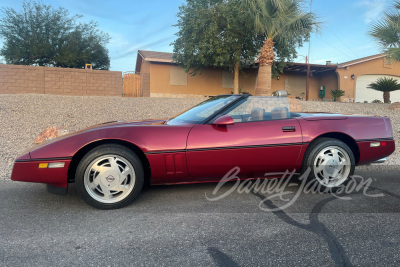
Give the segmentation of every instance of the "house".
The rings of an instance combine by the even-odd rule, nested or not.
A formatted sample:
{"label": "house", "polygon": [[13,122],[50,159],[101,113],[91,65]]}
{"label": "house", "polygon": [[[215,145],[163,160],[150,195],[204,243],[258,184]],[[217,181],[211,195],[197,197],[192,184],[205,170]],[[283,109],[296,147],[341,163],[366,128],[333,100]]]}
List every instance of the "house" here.
{"label": "house", "polygon": [[[340,89],[346,91],[342,101],[370,102],[376,99],[382,100],[382,93],[367,88],[368,84],[380,77],[394,77],[400,80],[400,64],[396,64],[389,61],[384,54],[380,54],[339,64],[328,64],[324,65],[297,63],[288,64],[283,73],[272,79],[272,85],[273,91],[286,90],[291,98],[299,98],[318,101],[321,88],[326,88],[326,98],[331,99],[330,90]],[[233,93],[233,74],[225,69],[213,68],[205,69],[193,77],[188,74],[174,62],[172,53],[139,50],[138,52],[135,72],[142,77],[142,95],[153,97],[185,97],[208,96]],[[254,94],[257,81],[257,67],[255,63],[254,67],[242,70],[239,78],[241,91]],[[400,101],[400,92],[392,92],[391,97],[393,102]]]}
{"label": "house", "polygon": [[[400,83],[400,64],[392,62],[383,54],[370,56],[338,64],[336,72],[338,77],[338,84],[340,89],[346,92],[345,96],[354,98],[356,102],[365,102],[363,101],[371,102],[377,99],[383,101],[382,92],[367,88],[369,84],[376,81],[378,78],[385,77],[391,77],[397,79]],[[391,102],[400,102],[400,91],[391,92]]]}

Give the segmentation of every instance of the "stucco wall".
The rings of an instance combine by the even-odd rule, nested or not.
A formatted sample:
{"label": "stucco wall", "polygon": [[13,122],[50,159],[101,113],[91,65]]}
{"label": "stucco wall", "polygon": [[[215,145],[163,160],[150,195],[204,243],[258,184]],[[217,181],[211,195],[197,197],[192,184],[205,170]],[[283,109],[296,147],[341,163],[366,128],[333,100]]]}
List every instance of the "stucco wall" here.
{"label": "stucco wall", "polygon": [[13,94],[30,93],[47,94],[70,95],[84,95],[107,96],[122,96],[122,73],[115,71],[106,71],[62,68],[25,66],[15,65],[0,65],[0,94]]}
{"label": "stucco wall", "polygon": [[[150,91],[152,96],[157,96],[194,95],[209,95],[230,94],[233,90],[233,88],[223,88],[222,83],[222,69],[206,69],[194,76],[188,75],[187,80],[187,86],[171,85],[170,82],[170,67],[175,68],[175,66],[170,64],[154,63],[150,63]],[[256,80],[256,72],[251,70],[240,73],[240,85],[245,92],[254,93]]]}
{"label": "stucco wall", "polygon": [[[289,94],[289,98],[302,97],[305,99],[306,87],[306,78],[305,74],[287,73],[283,74],[280,74],[280,78],[279,80],[272,78],[272,91],[282,90],[286,90]],[[308,80],[310,81],[309,88],[309,100],[319,100],[319,90],[322,85],[326,85],[326,98],[331,99],[330,91],[338,88],[338,81],[337,74],[331,71],[323,74],[315,75]]]}
{"label": "stucco wall", "polygon": [[[345,97],[355,98],[356,94],[355,95],[356,83],[357,77],[364,75],[369,75],[373,74],[378,75],[387,75],[400,76],[400,64],[391,63],[390,65],[386,65],[386,58],[380,58],[349,66],[349,67],[345,68],[340,68],[336,70],[339,76],[339,85],[340,89],[345,91]],[[351,74],[355,74],[355,80],[351,79]]]}
{"label": "stucco wall", "polygon": [[[317,89],[311,93],[313,94],[311,99],[319,99],[318,90],[322,87],[320,86],[325,86],[326,90],[325,98],[328,99],[333,99],[331,92],[332,90],[336,90],[339,88],[338,83],[338,77],[336,72],[328,72],[319,76],[319,83]],[[347,95],[344,96],[347,97]]]}
{"label": "stucco wall", "polygon": [[[202,96],[206,95],[209,96],[223,94],[230,94],[234,88],[223,88],[222,73],[222,69],[208,69],[194,76],[187,75],[187,86],[170,85],[170,68],[176,68],[175,65],[163,63],[151,63],[144,61],[142,65],[141,73],[150,72],[150,95],[158,97],[185,97]],[[305,99],[306,85],[306,78],[304,74],[287,73],[285,74],[280,74],[280,79],[272,78],[272,91],[287,90],[289,94],[289,98],[293,98],[301,96]],[[323,85],[327,87],[326,97],[331,99],[330,90],[338,89],[338,84],[337,73],[330,72],[323,75],[316,75],[310,78],[310,100],[314,100],[319,99],[318,92],[319,88]],[[240,72],[239,84],[243,92],[247,92],[254,95],[256,86],[258,69],[247,69]]]}

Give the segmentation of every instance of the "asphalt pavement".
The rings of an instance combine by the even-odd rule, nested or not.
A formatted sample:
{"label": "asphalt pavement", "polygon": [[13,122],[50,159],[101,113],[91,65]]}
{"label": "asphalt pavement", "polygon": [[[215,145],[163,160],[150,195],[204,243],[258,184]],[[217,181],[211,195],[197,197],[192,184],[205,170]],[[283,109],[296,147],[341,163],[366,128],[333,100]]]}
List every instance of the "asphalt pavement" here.
{"label": "asphalt pavement", "polygon": [[[285,189],[285,195],[271,189],[267,192],[246,192],[244,187],[234,189],[235,183],[227,183],[220,188],[217,194],[213,194],[217,184],[154,186],[147,190],[131,205],[123,209],[107,211],[97,210],[87,205],[78,195],[75,186],[71,185],[67,196],[57,196],[47,193],[45,185],[0,180],[0,266],[201,266],[400,266],[400,167],[389,167],[385,170],[371,168],[357,169],[356,174],[366,179],[371,178],[372,183],[367,186],[354,187],[350,194],[315,194],[300,192],[301,182]],[[215,200],[229,191],[233,191],[222,199]]]}

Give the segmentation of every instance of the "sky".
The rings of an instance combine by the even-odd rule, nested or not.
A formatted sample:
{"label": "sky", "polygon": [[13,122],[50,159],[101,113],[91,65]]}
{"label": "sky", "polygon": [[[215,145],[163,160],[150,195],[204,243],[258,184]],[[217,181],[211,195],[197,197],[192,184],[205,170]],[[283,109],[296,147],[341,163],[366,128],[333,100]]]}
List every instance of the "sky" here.
{"label": "sky", "polygon": [[[61,6],[69,10],[71,14],[81,14],[84,22],[97,21],[100,29],[111,36],[111,41],[107,46],[111,60],[111,70],[120,71],[134,71],[138,49],[166,52],[172,52],[173,48],[171,44],[175,39],[178,28],[173,26],[177,21],[177,15],[179,8],[185,1],[181,0],[121,0],[117,1],[95,0],[42,0],[43,3],[57,7]],[[311,42],[298,49],[298,55],[297,62],[305,62],[305,57],[310,53],[310,63],[319,64],[325,64],[328,60],[335,64],[380,53],[379,47],[367,33],[372,21],[381,17],[385,9],[389,9],[395,0],[313,0],[311,8],[317,15],[322,27],[318,33],[312,33]],[[0,7],[12,7],[21,10],[23,0],[0,0]],[[306,0],[309,4],[311,0]],[[311,7],[307,3],[307,8]]]}

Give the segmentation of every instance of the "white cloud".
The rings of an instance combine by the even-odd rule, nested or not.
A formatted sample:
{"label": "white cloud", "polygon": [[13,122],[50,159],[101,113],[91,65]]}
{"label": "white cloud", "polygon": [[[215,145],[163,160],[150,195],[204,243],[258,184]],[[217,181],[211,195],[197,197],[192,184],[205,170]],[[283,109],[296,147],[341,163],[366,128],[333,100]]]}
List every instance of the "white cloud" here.
{"label": "white cloud", "polygon": [[379,18],[385,9],[386,4],[387,0],[360,0],[362,1],[358,1],[356,5],[361,7],[365,7],[366,9],[364,15],[366,23],[370,23],[375,20]]}

